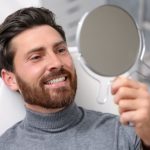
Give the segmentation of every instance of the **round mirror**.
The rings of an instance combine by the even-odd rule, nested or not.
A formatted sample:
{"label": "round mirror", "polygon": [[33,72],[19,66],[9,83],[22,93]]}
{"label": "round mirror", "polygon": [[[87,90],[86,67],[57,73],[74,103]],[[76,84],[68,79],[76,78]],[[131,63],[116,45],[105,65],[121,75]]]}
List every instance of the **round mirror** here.
{"label": "round mirror", "polygon": [[77,44],[82,56],[83,57],[88,68],[95,72],[97,74],[108,77],[117,76],[124,73],[130,69],[135,63],[139,55],[141,55],[142,49],[142,44],[141,35],[134,20],[128,12],[121,8],[117,6],[111,5],[105,5],[98,7],[92,11],[84,15],[84,16],[79,23],[77,30]]}
{"label": "round mirror", "polygon": [[130,14],[126,11],[118,6],[110,5],[104,5],[98,7],[90,12],[85,14],[81,20],[78,25],[77,32],[77,44],[79,51],[81,55],[80,60],[82,66],[87,73],[92,77],[99,82],[100,88],[101,93],[98,93],[97,101],[101,103],[105,103],[109,92],[109,88],[105,89],[109,85],[102,85],[102,83],[97,77],[93,76],[93,71],[97,75],[108,77],[114,77],[123,74],[131,69],[136,63],[136,61],[142,60],[144,52],[144,41],[143,37],[134,20]]}

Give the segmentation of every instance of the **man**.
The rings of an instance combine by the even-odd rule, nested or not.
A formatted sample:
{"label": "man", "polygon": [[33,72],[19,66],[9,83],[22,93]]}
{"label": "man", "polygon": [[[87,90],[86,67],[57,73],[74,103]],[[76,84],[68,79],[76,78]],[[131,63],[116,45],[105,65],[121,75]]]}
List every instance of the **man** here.
{"label": "man", "polygon": [[[114,96],[114,102],[119,105],[120,118],[120,122],[118,117],[110,114],[105,114],[98,112],[86,110],[76,105],[74,101],[77,85],[76,73],[72,59],[68,51],[66,41],[65,34],[61,26],[57,25],[55,22],[53,13],[47,9],[30,7],[30,8],[21,9],[7,17],[0,27],[0,62],[1,76],[6,85],[11,89],[20,93],[24,98],[26,110],[26,115],[23,121],[16,124],[2,135],[0,139],[0,150],[51,150],[101,150],[99,149],[108,150],[122,150],[133,149],[137,150],[142,147],[145,149],[149,149],[150,143],[150,95],[147,90],[146,86],[141,83],[120,77],[115,80],[112,85],[112,93]],[[130,121],[135,127],[128,126]]]}

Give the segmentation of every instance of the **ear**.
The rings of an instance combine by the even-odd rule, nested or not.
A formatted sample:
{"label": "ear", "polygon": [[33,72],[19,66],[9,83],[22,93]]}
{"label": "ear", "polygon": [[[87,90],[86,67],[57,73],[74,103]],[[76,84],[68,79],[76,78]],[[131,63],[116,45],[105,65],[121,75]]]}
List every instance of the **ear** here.
{"label": "ear", "polygon": [[2,69],[1,74],[1,76],[4,82],[10,89],[15,91],[19,90],[18,84],[17,83],[16,78],[13,72],[8,71],[4,69]]}

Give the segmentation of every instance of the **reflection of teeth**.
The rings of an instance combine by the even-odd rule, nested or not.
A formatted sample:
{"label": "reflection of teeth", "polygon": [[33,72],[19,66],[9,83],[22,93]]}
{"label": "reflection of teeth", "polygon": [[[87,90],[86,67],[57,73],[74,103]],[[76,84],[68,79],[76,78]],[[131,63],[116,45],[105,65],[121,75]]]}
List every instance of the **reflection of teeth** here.
{"label": "reflection of teeth", "polygon": [[61,77],[56,79],[50,80],[46,83],[51,84],[52,84],[64,81],[65,79],[65,77]]}

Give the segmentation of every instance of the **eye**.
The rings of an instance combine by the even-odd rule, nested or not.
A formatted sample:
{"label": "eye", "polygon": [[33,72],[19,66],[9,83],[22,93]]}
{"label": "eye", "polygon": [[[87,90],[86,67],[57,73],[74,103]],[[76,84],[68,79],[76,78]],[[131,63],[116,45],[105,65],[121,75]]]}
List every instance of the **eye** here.
{"label": "eye", "polygon": [[60,47],[57,49],[57,53],[63,54],[67,52],[67,48],[65,47]]}
{"label": "eye", "polygon": [[64,48],[60,48],[56,51],[58,51],[58,53],[62,53],[67,50]]}
{"label": "eye", "polygon": [[35,56],[31,56],[30,60],[38,60],[42,57],[39,55],[33,55]]}

